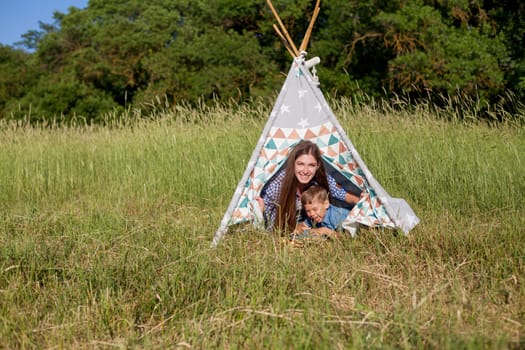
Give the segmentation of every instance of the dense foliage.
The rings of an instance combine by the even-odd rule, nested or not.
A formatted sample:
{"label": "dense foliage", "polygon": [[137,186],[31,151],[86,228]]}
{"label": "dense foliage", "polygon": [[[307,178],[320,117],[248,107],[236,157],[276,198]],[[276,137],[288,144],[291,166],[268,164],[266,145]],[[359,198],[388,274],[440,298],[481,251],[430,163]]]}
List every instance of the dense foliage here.
{"label": "dense foliage", "polygon": [[[260,96],[271,96],[283,81],[279,71],[287,71],[291,59],[272,27],[275,20],[265,0],[154,0],[148,1],[90,0],[85,10],[71,7],[67,13],[55,12],[53,24],[41,23],[40,30],[27,32],[16,47],[0,46],[0,118],[38,120],[61,117],[66,120],[74,117],[97,123],[107,112],[118,112],[128,108],[148,109],[160,100],[172,104],[184,102],[195,103],[212,99],[241,101]],[[309,47],[309,56],[320,55],[323,89],[331,93],[349,96],[359,92],[375,97],[403,96],[413,101],[446,99],[452,96],[474,99],[482,106],[499,103],[507,107],[504,100],[510,91],[517,102],[525,98],[525,3],[515,1],[419,0],[368,1],[332,0],[321,3],[321,13],[315,25]],[[274,4],[296,45],[300,44],[306,31],[315,1],[309,0],[274,0]]]}

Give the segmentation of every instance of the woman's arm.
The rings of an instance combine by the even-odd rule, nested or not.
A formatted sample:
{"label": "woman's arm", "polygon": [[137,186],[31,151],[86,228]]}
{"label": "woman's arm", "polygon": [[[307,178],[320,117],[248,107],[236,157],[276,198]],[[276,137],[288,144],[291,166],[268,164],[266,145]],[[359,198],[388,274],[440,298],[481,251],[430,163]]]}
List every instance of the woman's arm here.
{"label": "woman's arm", "polygon": [[276,219],[277,213],[277,205],[279,198],[282,182],[285,172],[281,171],[275,175],[265,187],[261,193],[261,195],[255,198],[258,202],[262,212],[266,221],[267,227],[271,228],[274,224]]}
{"label": "woman's arm", "polygon": [[358,202],[360,198],[357,196],[353,194],[347,192],[345,195],[345,202],[352,204],[354,204]]}
{"label": "woman's arm", "polygon": [[344,201],[350,204],[354,204],[358,202],[360,197],[350,193],[349,193],[343,188],[337,185],[336,181],[332,176],[328,175],[327,176],[328,183],[329,185],[329,189],[330,195],[339,200]]}

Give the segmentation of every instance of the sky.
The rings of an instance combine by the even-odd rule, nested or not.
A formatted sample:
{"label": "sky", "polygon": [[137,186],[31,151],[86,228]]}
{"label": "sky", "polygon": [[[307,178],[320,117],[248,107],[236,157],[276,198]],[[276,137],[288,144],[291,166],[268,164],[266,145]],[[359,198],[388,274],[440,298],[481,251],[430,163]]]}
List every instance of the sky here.
{"label": "sky", "polygon": [[39,30],[39,22],[48,23],[53,23],[53,12],[58,11],[64,13],[69,13],[68,8],[72,6],[79,8],[85,8],[89,0],[0,0],[0,44],[7,45],[12,45],[16,42],[22,40],[22,35],[30,30]]}

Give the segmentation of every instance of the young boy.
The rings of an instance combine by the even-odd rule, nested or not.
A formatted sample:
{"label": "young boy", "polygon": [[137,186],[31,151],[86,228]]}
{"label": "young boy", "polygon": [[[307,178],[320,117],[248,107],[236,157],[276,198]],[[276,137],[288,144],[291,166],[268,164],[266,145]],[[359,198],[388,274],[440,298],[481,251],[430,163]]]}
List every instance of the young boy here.
{"label": "young boy", "polygon": [[349,213],[348,209],[332,206],[329,201],[327,190],[317,184],[310,187],[302,193],[301,199],[302,207],[308,217],[298,223],[295,232],[296,237],[305,236],[319,238],[339,237],[340,233],[343,229],[343,223]]}

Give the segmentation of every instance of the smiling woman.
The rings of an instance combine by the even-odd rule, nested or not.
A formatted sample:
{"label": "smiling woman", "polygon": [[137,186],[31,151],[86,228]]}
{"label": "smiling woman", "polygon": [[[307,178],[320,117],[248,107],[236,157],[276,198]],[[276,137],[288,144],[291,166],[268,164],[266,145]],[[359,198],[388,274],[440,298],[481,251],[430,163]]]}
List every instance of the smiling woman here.
{"label": "smiling woman", "polygon": [[295,228],[301,207],[300,198],[302,192],[312,185],[316,184],[326,189],[330,194],[330,198],[334,198],[354,205],[360,199],[356,196],[346,192],[342,187],[338,186],[335,179],[331,176],[327,174],[323,164],[319,147],[311,141],[301,140],[294,148],[291,152],[288,160],[283,167],[266,185],[261,192],[261,197],[257,199],[263,212],[266,223],[268,229],[277,229],[286,232],[292,232]]}
{"label": "smiling woman", "polygon": [[70,7],[85,8],[88,4],[88,0],[57,0],[51,1],[29,0],[11,1],[10,2],[4,1],[0,3],[0,44],[12,46],[16,46],[16,43],[23,40],[22,35],[32,30],[40,30],[40,23],[54,23],[53,15],[57,11],[67,13]]}

